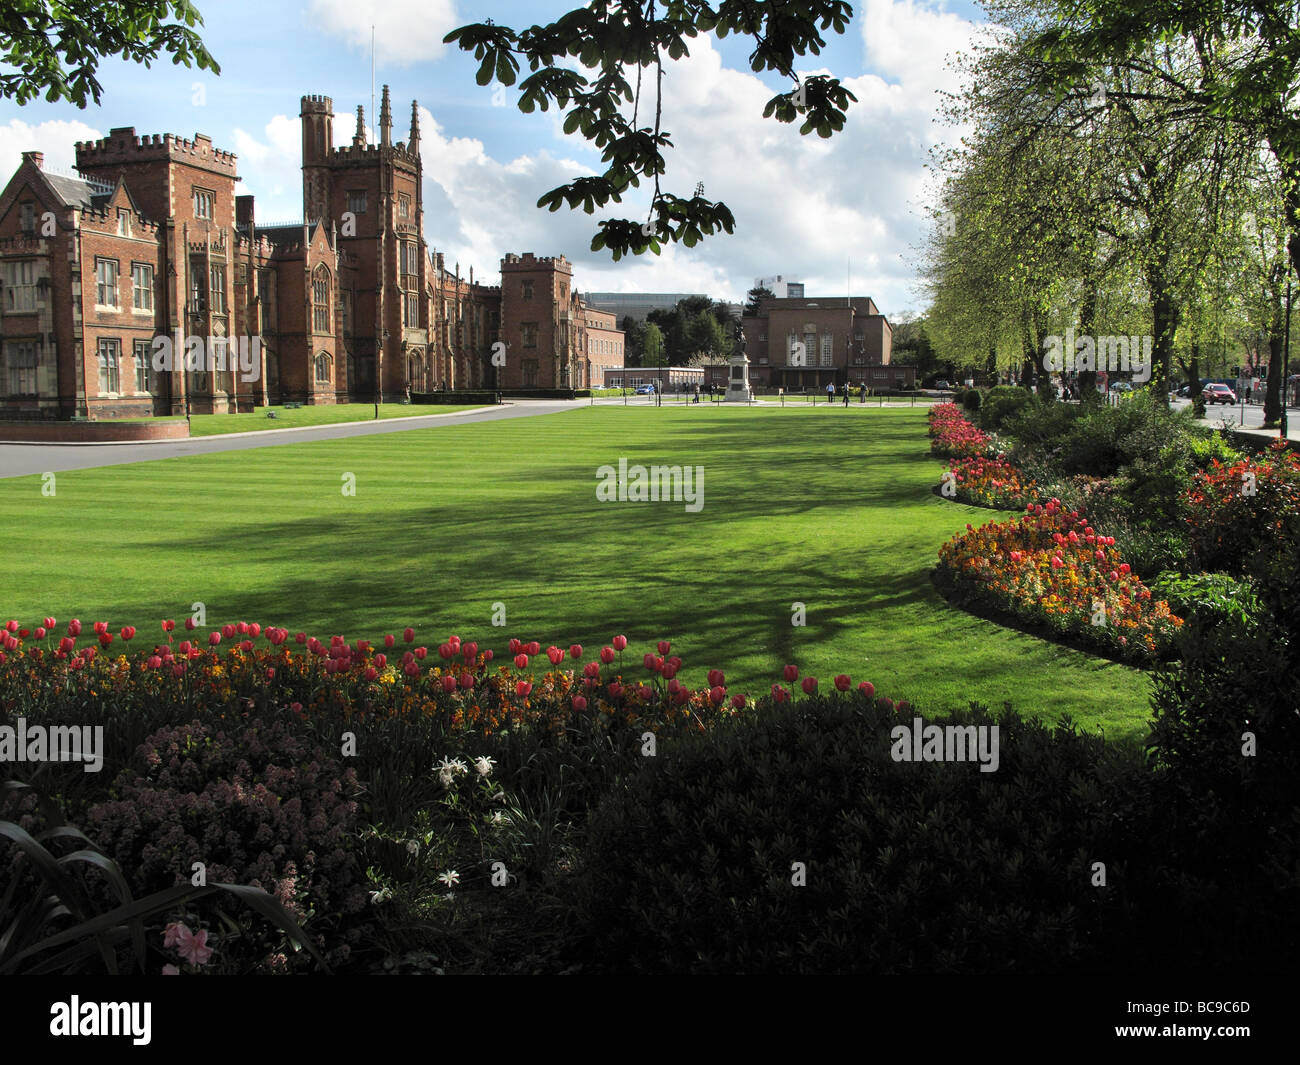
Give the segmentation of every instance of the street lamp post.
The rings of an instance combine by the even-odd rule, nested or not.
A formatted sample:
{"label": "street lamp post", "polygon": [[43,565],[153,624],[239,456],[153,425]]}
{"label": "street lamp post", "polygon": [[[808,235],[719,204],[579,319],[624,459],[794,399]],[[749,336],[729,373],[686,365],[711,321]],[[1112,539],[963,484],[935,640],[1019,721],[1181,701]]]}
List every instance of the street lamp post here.
{"label": "street lamp post", "polygon": [[1281,402],[1280,435],[1282,439],[1288,439],[1287,394],[1286,384],[1290,366],[1289,347],[1291,320],[1292,282],[1288,272],[1288,280],[1286,296],[1286,308],[1284,338],[1284,358]]}

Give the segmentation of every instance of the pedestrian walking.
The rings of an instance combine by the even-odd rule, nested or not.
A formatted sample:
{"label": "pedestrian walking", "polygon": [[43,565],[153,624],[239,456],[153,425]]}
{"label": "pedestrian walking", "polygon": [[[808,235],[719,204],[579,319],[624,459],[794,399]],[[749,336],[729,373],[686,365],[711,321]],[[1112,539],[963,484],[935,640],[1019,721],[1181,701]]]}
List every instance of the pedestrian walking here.
{"label": "pedestrian walking", "polygon": [[849,405],[849,388],[846,382],[842,387],[843,400],[843,404],[846,409]]}
{"label": "pedestrian walking", "polygon": [[828,404],[833,403],[834,393],[834,384],[829,382],[827,386]]}
{"label": "pedestrian walking", "polygon": [[865,382],[860,385],[859,392],[859,402],[864,405],[867,397],[867,389]]}

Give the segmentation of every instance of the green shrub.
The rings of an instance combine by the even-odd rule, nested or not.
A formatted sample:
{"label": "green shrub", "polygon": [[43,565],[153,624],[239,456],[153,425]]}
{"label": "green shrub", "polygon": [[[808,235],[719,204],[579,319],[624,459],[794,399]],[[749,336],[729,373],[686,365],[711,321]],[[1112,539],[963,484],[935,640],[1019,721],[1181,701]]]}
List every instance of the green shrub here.
{"label": "green shrub", "polygon": [[[665,748],[593,813],[579,905],[591,940],[614,969],[650,973],[850,973],[1052,971],[1096,965],[1102,917],[1115,897],[1090,886],[1090,862],[1105,853],[1117,879],[1124,865],[1111,803],[1120,781],[1145,775],[1140,754],[1063,725],[1052,730],[1007,712],[996,718],[979,706],[945,720],[954,724],[999,725],[1001,762],[996,772],[982,773],[975,764],[894,762],[890,729],[913,721],[911,709],[857,696],[760,707],[757,717]],[[792,885],[794,862],[806,863],[807,886]]]}
{"label": "green shrub", "polygon": [[960,401],[963,408],[970,412],[974,412],[980,409],[982,399],[980,391],[975,388],[971,388],[962,394]]}
{"label": "green shrub", "polygon": [[1008,419],[1017,414],[1035,400],[1033,394],[1026,389],[1016,386],[998,386],[991,389],[983,399],[979,415],[979,423],[982,428],[991,431],[998,431]]}

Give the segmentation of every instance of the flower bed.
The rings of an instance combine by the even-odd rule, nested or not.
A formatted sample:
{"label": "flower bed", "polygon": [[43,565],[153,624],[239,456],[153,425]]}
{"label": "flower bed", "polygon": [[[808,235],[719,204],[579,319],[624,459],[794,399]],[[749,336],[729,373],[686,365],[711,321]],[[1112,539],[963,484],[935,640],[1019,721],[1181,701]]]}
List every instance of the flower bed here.
{"label": "flower bed", "polygon": [[1187,497],[1192,512],[1188,518],[1193,556],[1203,568],[1239,572],[1243,567],[1259,569],[1262,577],[1267,567],[1250,564],[1277,559],[1283,554],[1283,544],[1294,541],[1300,531],[1300,458],[1283,441],[1275,441],[1262,456],[1243,458],[1229,466],[1217,460],[1197,474]]}
{"label": "flower bed", "polygon": [[938,574],[944,584],[961,597],[1033,623],[1054,634],[1071,636],[1132,663],[1149,663],[1168,655],[1182,620],[1172,614],[1166,602],[1153,599],[1150,591],[1113,550],[1114,538],[1099,535],[1077,511],[1066,511],[1055,498],[1044,505],[1032,504],[1019,520],[988,524],[956,536],[941,548]]}
{"label": "flower bed", "polygon": [[1017,466],[1001,458],[974,457],[959,459],[953,463],[952,470],[955,493],[953,498],[968,504],[1001,509],[1023,511],[1028,504],[1039,500],[1039,492],[1037,482],[1023,473]]}
{"label": "flower bed", "polygon": [[961,409],[956,404],[946,403],[933,406],[928,413],[931,453],[936,456],[973,457],[988,455],[992,449],[992,440],[988,435],[967,421]]}
{"label": "flower bed", "polygon": [[[373,923],[397,895],[434,927],[439,908],[458,906],[461,894],[485,890],[496,906],[494,863],[525,879],[567,869],[557,824],[578,825],[614,781],[644,760],[648,742],[701,732],[756,705],[747,693],[729,690],[723,671],[709,670],[706,687],[690,688],[679,679],[682,662],[666,640],[637,657],[620,635],[596,653],[514,639],[504,665],[475,643],[452,636],[435,648],[417,644],[413,628],[374,643],[333,636],[324,641],[274,626],[241,623],[202,633],[162,621],[160,642],[144,641],[133,628],[50,619],[29,628],[14,620],[0,627],[0,725],[15,729],[0,754],[0,779],[21,776],[77,824],[136,899],[149,895],[147,972],[284,972],[307,962],[287,948],[284,934],[249,913],[220,916],[170,894],[187,889],[195,862],[205,866],[209,883],[249,885],[271,893],[331,966],[348,964],[353,948],[390,940]],[[102,772],[85,772],[81,762],[29,761],[12,749],[20,718],[29,733],[34,726],[103,726]],[[17,799],[0,791],[0,817],[35,835],[49,826],[47,806],[30,790]],[[0,870],[20,883],[19,898],[43,898],[39,866],[0,839]],[[819,682],[791,665],[760,701],[780,703],[818,694]],[[892,712],[896,705],[841,673],[825,686]],[[87,885],[92,915],[120,904],[100,883]],[[52,840],[52,857],[83,844]]]}

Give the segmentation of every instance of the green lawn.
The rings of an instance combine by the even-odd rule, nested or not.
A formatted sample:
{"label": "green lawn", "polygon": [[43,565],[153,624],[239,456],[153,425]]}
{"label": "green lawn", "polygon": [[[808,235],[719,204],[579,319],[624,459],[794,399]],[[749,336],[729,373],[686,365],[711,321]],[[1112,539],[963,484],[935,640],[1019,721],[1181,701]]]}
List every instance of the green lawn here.
{"label": "green lawn", "polygon": [[[306,406],[290,410],[280,406],[257,408],[254,412],[222,415],[192,415],[191,420],[191,436],[196,437],[271,429],[313,426],[374,419],[375,407],[373,403]],[[388,419],[446,413],[471,409],[478,405],[421,406],[406,404],[381,404],[379,411],[379,419]],[[268,417],[268,410],[277,414],[274,419]]]}
{"label": "green lawn", "polygon": [[[927,712],[976,700],[1056,717],[1062,713],[1114,734],[1140,732],[1147,715],[1147,680],[1141,672],[1011,631],[947,606],[927,577],[941,543],[966,525],[998,517],[931,494],[944,466],[929,457],[923,410],[799,406],[783,410],[709,407],[585,407],[554,415],[59,473],[56,498],[43,497],[40,477],[0,480],[0,519],[10,547],[0,562],[0,616],[33,620],[49,613],[157,633],[159,617],[183,618],[194,601],[205,602],[210,624],[246,619],[316,634],[376,638],[409,624],[432,646],[452,632],[502,650],[509,636],[597,648],[621,631],[631,640],[625,673],[641,676],[640,655],[657,638],[670,638],[685,661],[684,680],[700,684],[708,667],[724,668],[733,691],[764,692],[790,660],[826,683],[841,670]],[[704,509],[689,514],[682,503],[600,503],[596,499],[597,466],[630,463],[703,465]],[[806,604],[806,627],[790,624],[794,602]],[[506,606],[507,627],[490,626],[495,602]],[[340,492],[348,472],[356,476],[356,496]]]}

